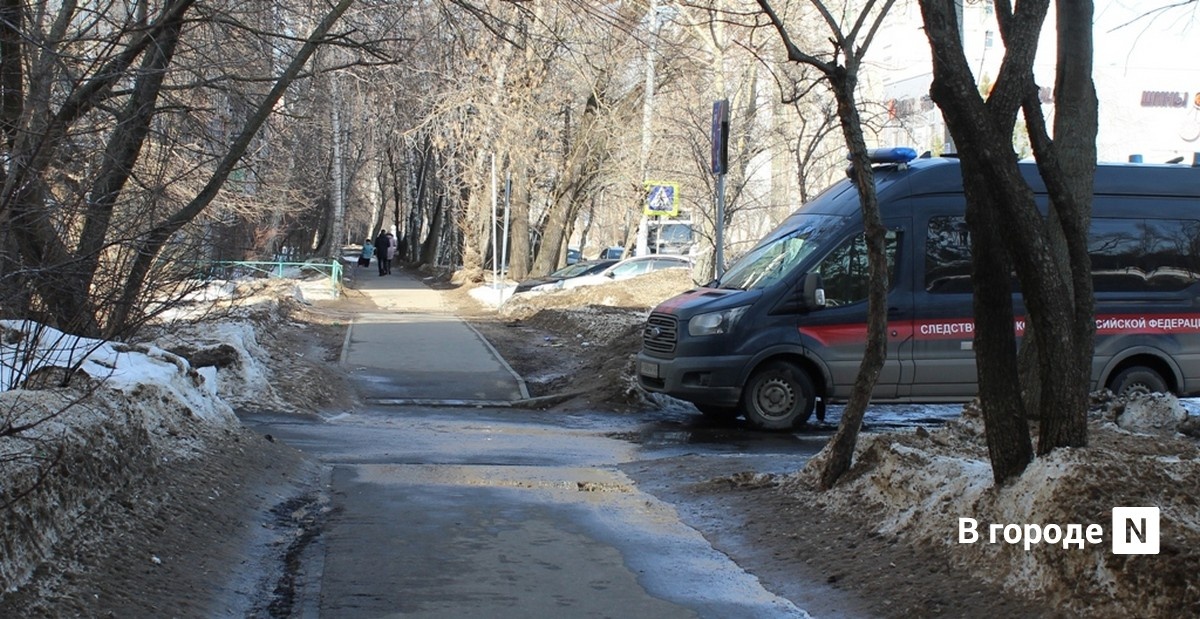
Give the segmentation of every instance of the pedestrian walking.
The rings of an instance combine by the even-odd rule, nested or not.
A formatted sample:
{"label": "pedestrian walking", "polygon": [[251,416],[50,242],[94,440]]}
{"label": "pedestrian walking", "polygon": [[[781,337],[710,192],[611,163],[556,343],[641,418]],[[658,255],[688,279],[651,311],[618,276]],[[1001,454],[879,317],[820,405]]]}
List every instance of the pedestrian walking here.
{"label": "pedestrian walking", "polygon": [[387,235],[389,243],[387,251],[387,274],[391,274],[391,267],[396,255],[398,247],[398,243],[393,234],[390,231]]}
{"label": "pedestrian walking", "polygon": [[362,267],[366,267],[370,265],[371,258],[374,256],[375,248],[370,237],[363,244],[361,253],[357,264]]}
{"label": "pedestrian walking", "polygon": [[377,254],[377,259],[379,274],[381,276],[387,275],[390,271],[390,262],[388,258],[391,245],[391,241],[387,232],[381,229],[381,230],[375,241],[375,251]]}

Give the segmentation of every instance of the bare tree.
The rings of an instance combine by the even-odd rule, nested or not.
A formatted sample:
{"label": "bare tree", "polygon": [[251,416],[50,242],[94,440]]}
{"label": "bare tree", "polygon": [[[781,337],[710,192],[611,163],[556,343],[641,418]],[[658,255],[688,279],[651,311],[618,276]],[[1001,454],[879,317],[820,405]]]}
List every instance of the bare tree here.
{"label": "bare tree", "polygon": [[[1019,380],[1010,272],[1017,272],[1027,313],[1027,344],[1035,345],[1040,387],[1038,416],[1042,429],[1037,451],[1045,453],[1059,446],[1086,445],[1086,413],[1094,328],[1094,310],[1087,240],[1092,182],[1095,167],[1096,97],[1091,78],[1091,2],[1058,3],[1058,40],[1057,109],[1054,140],[1048,137],[1031,69],[1049,0],[1022,2],[1015,10],[1008,0],[996,1],[996,13],[1005,46],[1004,63],[986,99],[980,94],[963,52],[952,0],[920,0],[934,62],[933,100],[939,105],[959,149],[967,203],[967,222],[972,236],[975,337],[981,399],[994,478],[998,483],[1022,473],[1033,454]],[[1049,218],[1039,214],[1032,191],[1020,174],[1011,140],[1018,111],[1024,110],[1039,168],[1053,204]],[[1061,239],[1062,252],[1055,251],[1055,238]]]}
{"label": "bare tree", "polygon": [[[281,97],[352,0],[343,0],[330,10],[298,49],[283,73],[271,79],[274,85],[246,114],[225,151],[206,153],[181,175],[172,159],[187,155],[187,128],[174,135],[161,99],[210,83],[202,77],[198,85],[177,61],[180,50],[191,53],[202,48],[183,45],[203,36],[203,28],[184,29],[195,3],[191,0],[174,0],[158,6],[138,4],[132,11],[85,12],[76,3],[27,5],[10,9],[9,19],[0,24],[0,40],[9,41],[5,96],[0,99],[0,118],[8,119],[4,144],[6,158],[0,207],[15,254],[7,254],[2,282],[7,291],[31,290],[16,310],[36,315],[72,333],[115,337],[143,321],[152,302],[145,288],[153,274],[175,271],[179,277],[189,273],[168,243],[212,204],[227,180],[244,170],[240,162]],[[40,30],[35,11],[55,11],[48,30]],[[226,23],[206,12],[195,24]],[[210,169],[207,180],[200,180],[195,169]],[[92,45],[96,36],[104,37],[107,45]],[[35,68],[27,75],[19,70],[23,65]],[[195,195],[174,193],[194,189]]]}
{"label": "bare tree", "polygon": [[886,358],[887,293],[889,277],[885,252],[886,230],[879,210],[871,164],[865,142],[856,90],[862,60],[875,34],[895,0],[886,0],[878,4],[873,0],[868,0],[847,29],[824,3],[814,0],[812,4],[828,27],[834,48],[832,53],[824,58],[804,51],[795,44],[783,20],[767,0],[758,0],[759,5],[784,42],[789,61],[806,64],[820,71],[828,82],[835,98],[843,136],[850,150],[851,178],[859,193],[867,248],[869,277],[868,296],[867,342],[856,380],[836,433],[828,448],[828,456],[821,474],[821,485],[828,489],[850,468],[858,435],[870,396]]}

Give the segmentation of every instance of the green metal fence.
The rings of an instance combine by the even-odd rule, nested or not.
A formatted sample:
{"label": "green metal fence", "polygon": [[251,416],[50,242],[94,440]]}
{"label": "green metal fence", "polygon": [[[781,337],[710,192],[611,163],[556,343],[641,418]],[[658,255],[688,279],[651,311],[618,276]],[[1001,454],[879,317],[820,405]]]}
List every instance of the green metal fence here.
{"label": "green metal fence", "polygon": [[328,263],[310,261],[306,262],[276,261],[219,261],[211,264],[216,268],[242,268],[271,277],[283,278],[287,269],[292,268],[302,271],[306,270],[315,271],[328,276],[332,294],[336,297],[340,296],[340,291],[344,268],[340,261],[334,260]]}

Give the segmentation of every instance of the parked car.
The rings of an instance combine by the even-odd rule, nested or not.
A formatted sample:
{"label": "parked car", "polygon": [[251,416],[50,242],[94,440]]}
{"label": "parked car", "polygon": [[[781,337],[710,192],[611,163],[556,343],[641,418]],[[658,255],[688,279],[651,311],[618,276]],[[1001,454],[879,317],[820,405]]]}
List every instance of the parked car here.
{"label": "parked car", "polygon": [[601,251],[597,259],[622,259],[624,252],[624,248],[620,247],[610,247]]}
{"label": "parked car", "polygon": [[566,255],[566,261],[567,265],[573,265],[580,262],[582,259],[582,254],[580,250],[572,248],[568,248]]}
{"label": "parked car", "polygon": [[617,260],[598,260],[575,263],[543,277],[528,279],[517,284],[514,293],[528,292],[536,287],[555,283],[567,278],[586,275],[597,272],[617,263]]}
{"label": "parked car", "polygon": [[649,255],[623,260],[597,272],[563,279],[557,282],[540,286],[534,289],[567,289],[625,279],[650,272],[670,268],[687,268],[691,266],[691,262],[686,258],[678,256],[671,256]]}

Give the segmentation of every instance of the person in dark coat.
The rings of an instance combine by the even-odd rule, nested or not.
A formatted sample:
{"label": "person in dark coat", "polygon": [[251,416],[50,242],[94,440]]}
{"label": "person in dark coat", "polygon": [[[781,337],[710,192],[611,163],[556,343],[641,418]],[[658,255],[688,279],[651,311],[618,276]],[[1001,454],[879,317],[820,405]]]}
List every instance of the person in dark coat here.
{"label": "person in dark coat", "polygon": [[375,242],[375,249],[377,256],[378,267],[380,277],[390,273],[389,249],[391,245],[392,241],[385,230],[381,230]]}

